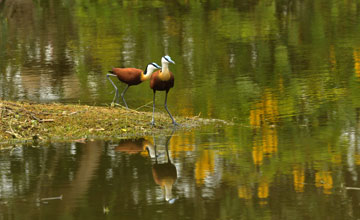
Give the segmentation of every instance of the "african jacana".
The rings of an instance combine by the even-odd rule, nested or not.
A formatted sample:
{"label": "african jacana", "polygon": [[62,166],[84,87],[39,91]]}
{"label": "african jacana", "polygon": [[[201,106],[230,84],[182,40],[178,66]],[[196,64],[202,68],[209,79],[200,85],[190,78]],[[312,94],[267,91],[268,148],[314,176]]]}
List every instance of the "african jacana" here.
{"label": "african jacana", "polygon": [[[158,160],[158,156],[156,152],[157,146],[156,148],[155,137],[154,140],[154,146],[153,144],[154,152],[155,164],[153,165],[152,170],[153,178],[156,184],[160,185],[163,191],[165,198],[166,201],[170,203],[174,203],[176,199],[172,194],[172,188],[177,179],[177,171],[176,167],[171,161],[169,153],[169,146],[170,140],[174,132],[174,129],[171,134],[167,139],[165,146],[166,156],[167,159],[165,163],[160,163]],[[149,150],[149,154],[150,156],[150,152]]]}
{"label": "african jacana", "polygon": [[165,200],[171,203],[173,203],[174,199],[172,193],[172,188],[177,179],[177,172],[176,167],[170,160],[166,163],[161,164],[157,163],[153,165],[152,170],[153,178],[156,184],[160,185],[163,191],[165,198]]}
{"label": "african jacana", "polygon": [[123,152],[129,154],[140,154],[144,153],[145,155],[146,151],[150,158],[155,158],[155,152],[156,150],[154,144],[150,141],[144,138],[140,138],[138,139],[123,140],[119,142],[115,148],[115,151],[119,152]]}
{"label": "african jacana", "polygon": [[176,64],[175,63],[170,57],[171,56],[165,55],[167,56],[162,57],[161,61],[162,63],[162,69],[157,71],[153,73],[150,79],[150,88],[153,89],[153,113],[151,125],[155,125],[154,115],[155,111],[155,95],[156,91],[166,91],[165,99],[165,103],[164,106],[169,115],[172,120],[173,125],[178,125],[175,121],[168,109],[167,106],[167,95],[169,91],[174,85],[174,75],[170,71],[168,65],[170,63]]}
{"label": "african jacana", "polygon": [[147,148],[144,148],[148,145],[148,141],[147,141],[143,138],[139,138],[141,139],[136,139],[124,140],[120,141],[120,143],[115,147],[115,151],[120,152],[124,152],[130,154],[135,154],[143,152]]}
{"label": "african jacana", "polygon": [[114,87],[116,92],[114,97],[112,103],[114,103],[115,99],[118,104],[118,89],[115,84],[109,77],[111,76],[115,76],[122,82],[126,83],[127,85],[123,92],[122,91],[121,96],[123,100],[126,107],[127,108],[129,107],[128,106],[124,98],[125,93],[129,87],[130,86],[137,85],[146,80],[150,79],[151,76],[156,69],[160,69],[161,68],[158,64],[154,63],[149,63],[144,71],[140,69],[134,68],[113,68],[107,75],[107,77]]}

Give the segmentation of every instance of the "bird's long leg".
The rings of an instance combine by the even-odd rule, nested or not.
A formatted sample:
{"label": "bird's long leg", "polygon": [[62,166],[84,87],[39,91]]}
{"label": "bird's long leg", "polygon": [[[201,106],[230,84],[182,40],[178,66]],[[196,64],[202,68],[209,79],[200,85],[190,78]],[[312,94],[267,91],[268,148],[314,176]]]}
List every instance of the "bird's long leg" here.
{"label": "bird's long leg", "polygon": [[172,137],[175,131],[175,127],[174,127],[170,135],[167,140],[166,144],[165,145],[166,153],[168,161],[168,163],[171,163],[171,160],[170,159],[168,147],[170,140]]}
{"label": "bird's long leg", "polygon": [[167,107],[167,99],[168,91],[166,91],[165,99],[165,103],[164,106],[169,115],[172,120],[173,125],[178,126],[179,126],[178,122],[177,124],[175,120],[169,111]]}
{"label": "bird's long leg", "polygon": [[128,106],[124,98],[124,96],[126,92],[129,87],[129,85],[127,85],[123,92],[122,91],[121,96],[126,107],[127,109],[128,107]]}
{"label": "bird's long leg", "polygon": [[153,127],[155,124],[154,116],[155,112],[155,96],[156,90],[152,90],[154,91],[153,96],[153,112],[151,124]]}
{"label": "bird's long leg", "polygon": [[118,89],[116,85],[114,83],[110,78],[110,76],[117,76],[113,74],[107,74],[107,77],[108,79],[114,87],[115,89],[115,95],[113,99],[112,103],[114,103],[115,99],[118,99]]}
{"label": "bird's long leg", "polygon": [[155,159],[156,163],[158,163],[157,158],[158,157],[157,154],[157,147],[155,137],[153,136],[154,145],[154,149]]}

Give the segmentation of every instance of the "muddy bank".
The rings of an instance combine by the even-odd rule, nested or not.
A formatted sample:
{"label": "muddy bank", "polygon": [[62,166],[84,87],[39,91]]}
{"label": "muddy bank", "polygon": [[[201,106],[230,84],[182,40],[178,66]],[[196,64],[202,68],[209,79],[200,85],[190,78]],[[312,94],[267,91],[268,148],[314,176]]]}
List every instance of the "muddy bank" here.
{"label": "muddy bank", "polygon": [[[109,106],[67,105],[55,103],[51,104],[43,104],[23,102],[0,101],[0,115],[1,119],[0,126],[0,144],[12,142],[31,141],[71,141],[79,139],[96,138],[111,138],[134,137],[142,136],[152,134],[165,133],[174,128],[168,115],[164,113],[157,113],[155,116],[156,126],[150,126],[152,112],[142,112],[124,108],[120,106],[113,107]],[[192,129],[207,125],[216,126],[221,126],[227,123],[221,120],[207,119],[203,119],[199,117],[183,117],[175,116],[177,122],[182,125],[176,129]]]}

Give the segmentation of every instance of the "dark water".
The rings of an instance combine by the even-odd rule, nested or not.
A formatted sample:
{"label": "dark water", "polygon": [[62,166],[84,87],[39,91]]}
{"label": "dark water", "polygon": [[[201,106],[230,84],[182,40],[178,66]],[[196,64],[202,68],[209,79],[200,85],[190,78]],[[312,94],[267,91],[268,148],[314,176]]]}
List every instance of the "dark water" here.
{"label": "dark water", "polygon": [[[155,61],[159,64],[162,56],[168,53],[177,64],[169,66],[175,76],[175,86],[169,93],[168,107],[175,116],[199,115],[206,118],[217,118],[233,121],[235,125],[222,128],[206,128],[189,132],[176,131],[167,145],[167,137],[155,137],[158,153],[158,167],[152,151],[147,151],[145,146],[154,146],[153,136],[133,142],[115,142],[97,141],[68,144],[55,143],[48,146],[16,146],[12,149],[3,149],[0,153],[0,219],[81,219],[85,218],[144,219],[360,219],[360,141],[360,2],[356,0],[246,0],[242,1],[230,0],[125,1],[93,0],[0,0],[0,98],[8,100],[28,100],[39,102],[81,103],[103,105],[109,104],[114,96],[113,87],[106,78],[106,72],[114,66],[144,68],[147,63]],[[128,90],[126,98],[130,108],[151,111],[152,92],[147,82]],[[165,95],[157,94],[158,111],[164,111],[160,105]],[[166,196],[165,183],[172,186]],[[171,163],[167,163],[166,145]],[[120,90],[125,87],[119,83]]]}
{"label": "dark water", "polygon": [[90,141],[86,143],[54,144],[43,146],[18,146],[12,149],[3,149],[0,154],[0,219],[7,219],[241,219],[357,219],[359,215],[360,184],[358,180],[359,170],[359,149],[356,143],[356,133],[348,132],[333,144],[326,141],[324,135],[315,131],[311,138],[306,129],[298,131],[298,140],[288,140],[288,130],[279,129],[264,131],[268,135],[257,137],[253,134],[253,140],[247,140],[248,129],[229,128],[232,132],[222,129],[189,132],[185,133],[176,131],[173,135],[108,142],[100,141]]}

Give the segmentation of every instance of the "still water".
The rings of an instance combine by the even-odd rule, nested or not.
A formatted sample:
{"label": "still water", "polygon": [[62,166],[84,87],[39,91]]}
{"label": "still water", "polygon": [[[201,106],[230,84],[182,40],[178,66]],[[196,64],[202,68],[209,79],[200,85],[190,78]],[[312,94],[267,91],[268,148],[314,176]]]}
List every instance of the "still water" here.
{"label": "still water", "polygon": [[[264,135],[257,137],[256,133],[246,128],[220,128],[188,132],[176,131],[165,136],[154,136],[118,141],[107,141],[95,140],[65,144],[56,143],[43,146],[15,146],[11,149],[5,149],[0,152],[0,219],[308,219],[357,219],[360,215],[360,204],[359,163],[360,153],[355,132],[350,131],[337,138],[324,136],[321,130],[309,132],[307,128],[298,130],[296,136],[299,140],[290,140],[288,129],[275,129],[263,130]],[[327,139],[335,139],[330,144]]]}
{"label": "still water", "polygon": [[[131,67],[144,68],[148,62],[159,62],[162,56],[168,53],[177,64],[169,66],[175,76],[175,87],[169,92],[168,107],[175,116],[200,116],[206,118],[216,118],[232,121],[235,125],[218,128],[206,128],[187,132],[180,130],[166,136],[144,137],[140,140],[108,141],[98,140],[65,144],[57,143],[41,146],[18,146],[0,151],[0,219],[80,219],[84,218],[137,219],[327,219],[360,219],[360,141],[360,0],[242,0],[179,0],[175,1],[77,0],[0,0],[0,99],[108,105],[114,96],[112,85],[106,79],[106,72],[113,67]],[[146,82],[127,91],[126,98],[129,108],[151,111],[152,92]],[[158,111],[164,111],[160,105],[165,96],[160,93],[157,97]],[[120,90],[125,87],[119,83]]]}

